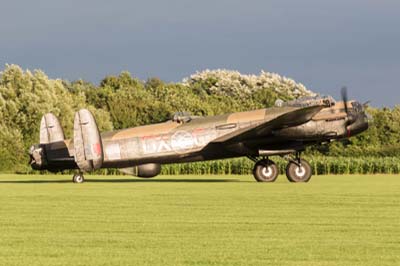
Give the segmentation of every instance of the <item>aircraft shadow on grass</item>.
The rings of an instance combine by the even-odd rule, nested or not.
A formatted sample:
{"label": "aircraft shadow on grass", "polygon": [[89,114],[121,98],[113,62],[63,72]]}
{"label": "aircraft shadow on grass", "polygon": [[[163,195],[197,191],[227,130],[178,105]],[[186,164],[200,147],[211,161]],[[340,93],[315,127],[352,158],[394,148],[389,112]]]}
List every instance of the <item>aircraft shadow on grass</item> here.
{"label": "aircraft shadow on grass", "polygon": [[[154,183],[212,183],[235,182],[240,182],[240,179],[87,179],[86,182],[91,183],[143,183],[147,182]],[[71,180],[5,180],[0,182],[0,184],[30,184],[51,183],[71,183]]]}

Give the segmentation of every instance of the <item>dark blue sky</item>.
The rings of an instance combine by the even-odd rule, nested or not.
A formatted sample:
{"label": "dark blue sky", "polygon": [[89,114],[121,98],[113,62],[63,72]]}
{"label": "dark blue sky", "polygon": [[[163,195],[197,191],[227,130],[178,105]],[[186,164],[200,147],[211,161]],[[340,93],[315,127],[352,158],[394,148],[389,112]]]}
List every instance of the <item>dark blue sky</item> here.
{"label": "dark blue sky", "polygon": [[148,1],[90,1],[80,0],[58,1],[50,0],[22,1],[2,1],[0,8],[0,64],[13,63],[29,69],[41,68],[52,78],[62,78],[70,80],[83,79],[97,83],[107,74],[116,74],[125,69],[142,80],[155,75],[166,81],[179,81],[197,70],[223,68],[238,70],[244,73],[259,73],[261,69],[290,77],[304,84],[313,91],[331,95],[338,98],[341,85],[348,85],[350,97],[363,101],[371,100],[373,106],[392,106],[400,103],[400,85],[397,79],[400,75],[400,1],[340,0],[331,1],[311,0],[269,0],[259,1],[213,0],[192,1],[186,0]]}

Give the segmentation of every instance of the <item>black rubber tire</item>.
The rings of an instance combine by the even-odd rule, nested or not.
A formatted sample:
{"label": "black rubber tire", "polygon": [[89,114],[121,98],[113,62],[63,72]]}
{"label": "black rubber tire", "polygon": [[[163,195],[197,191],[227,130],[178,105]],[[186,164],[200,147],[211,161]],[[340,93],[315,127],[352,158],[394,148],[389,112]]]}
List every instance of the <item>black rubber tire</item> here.
{"label": "black rubber tire", "polygon": [[286,168],[286,175],[289,181],[292,182],[308,182],[310,179],[312,175],[312,170],[310,165],[306,160],[300,159],[300,163],[301,167],[297,164],[293,162],[289,162]]}
{"label": "black rubber tire", "polygon": [[259,182],[273,182],[277,179],[279,172],[278,168],[274,162],[270,160],[259,160],[255,165],[253,169],[253,175],[255,179]]}
{"label": "black rubber tire", "polygon": [[76,183],[82,183],[84,182],[84,178],[83,174],[74,174],[73,178],[73,182]]}

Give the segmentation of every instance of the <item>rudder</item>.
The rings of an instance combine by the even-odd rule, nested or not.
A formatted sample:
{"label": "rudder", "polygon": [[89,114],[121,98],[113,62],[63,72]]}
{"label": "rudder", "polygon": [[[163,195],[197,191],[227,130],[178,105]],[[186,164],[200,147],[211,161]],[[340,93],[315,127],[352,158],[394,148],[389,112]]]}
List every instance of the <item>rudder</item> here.
{"label": "rudder", "polygon": [[64,133],[59,121],[55,115],[51,113],[46,113],[48,114],[43,115],[41,120],[40,129],[40,144],[46,144],[55,142],[62,141],[65,139]]}
{"label": "rudder", "polygon": [[101,136],[94,118],[90,111],[86,109],[82,109],[75,113],[74,122],[74,130],[73,134],[74,148],[74,157],[77,164],[80,170],[87,172],[101,168],[103,161],[104,157]]}

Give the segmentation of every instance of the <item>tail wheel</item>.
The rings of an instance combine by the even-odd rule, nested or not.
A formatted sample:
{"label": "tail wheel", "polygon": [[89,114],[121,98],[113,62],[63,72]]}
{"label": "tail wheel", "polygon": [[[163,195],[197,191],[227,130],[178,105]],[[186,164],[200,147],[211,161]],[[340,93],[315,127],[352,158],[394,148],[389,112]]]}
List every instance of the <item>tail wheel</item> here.
{"label": "tail wheel", "polygon": [[274,182],[276,179],[279,173],[278,168],[274,162],[270,160],[259,160],[255,165],[253,171],[254,178],[259,182]]}
{"label": "tail wheel", "polygon": [[294,162],[292,161],[287,165],[286,172],[287,177],[290,182],[308,182],[312,176],[312,172],[310,164],[305,160],[301,159],[298,161]]}
{"label": "tail wheel", "polygon": [[73,177],[73,182],[76,183],[82,183],[84,182],[84,178],[83,174],[75,174]]}

